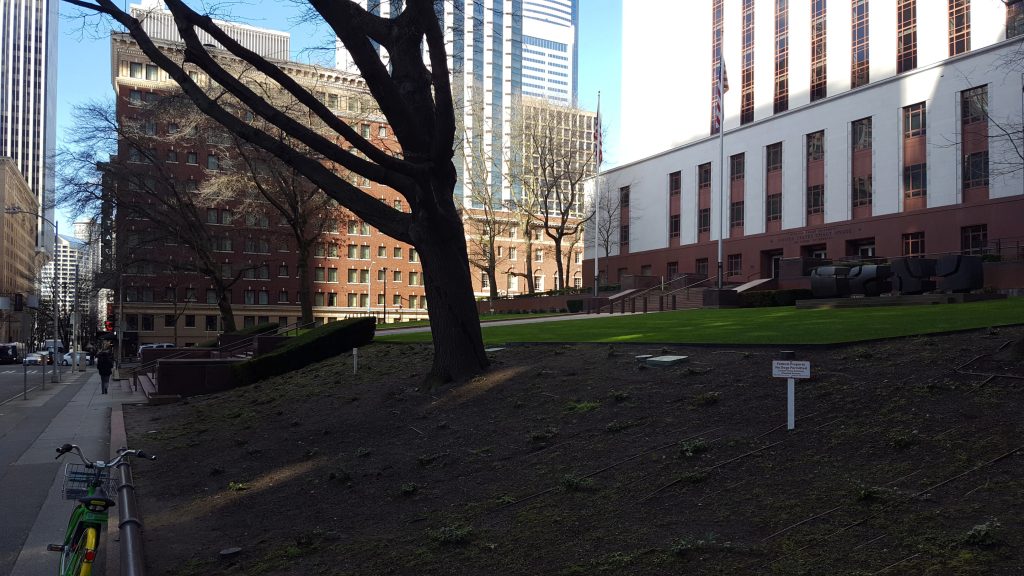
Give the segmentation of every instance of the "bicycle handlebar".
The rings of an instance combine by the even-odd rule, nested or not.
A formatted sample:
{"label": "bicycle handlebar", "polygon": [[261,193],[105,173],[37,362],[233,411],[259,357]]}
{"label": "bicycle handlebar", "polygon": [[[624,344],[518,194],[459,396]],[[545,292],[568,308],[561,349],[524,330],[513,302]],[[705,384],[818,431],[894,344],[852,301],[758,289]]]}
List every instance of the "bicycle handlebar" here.
{"label": "bicycle handlebar", "polygon": [[82,452],[79,446],[71,444],[65,444],[55,450],[57,453],[56,460],[68,453],[73,453],[77,455],[84,465],[88,468],[98,467],[103,468],[111,468],[120,464],[125,457],[134,456],[151,460],[155,460],[157,456],[148,454],[142,450],[123,447],[117,450],[118,456],[109,462],[97,461],[89,461]]}

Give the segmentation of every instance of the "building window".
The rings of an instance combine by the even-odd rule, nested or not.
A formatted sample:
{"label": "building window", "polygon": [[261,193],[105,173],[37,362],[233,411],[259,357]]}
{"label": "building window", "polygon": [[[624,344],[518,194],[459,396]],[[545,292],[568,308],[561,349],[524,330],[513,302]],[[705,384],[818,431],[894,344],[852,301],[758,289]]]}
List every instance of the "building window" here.
{"label": "building window", "polygon": [[706,163],[698,166],[698,188],[709,188],[711,184],[711,163]]}
{"label": "building window", "polygon": [[772,172],[777,171],[782,169],[782,143],[780,142],[766,146],[766,172]]}
{"label": "building window", "polygon": [[742,66],[741,71],[742,75],[740,123],[745,124],[754,121],[754,0],[743,0],[742,9],[742,47],[741,58]]}
{"label": "building window", "polygon": [[826,0],[811,0],[811,70],[810,101],[814,102],[827,96],[827,62],[826,39]]}
{"label": "building window", "polygon": [[196,165],[198,162],[198,156],[196,152],[192,151],[187,153],[186,159],[186,163],[192,165]]}
{"label": "building window", "polygon": [[925,232],[915,232],[902,235],[902,256],[921,256],[925,255]]}
{"label": "building window", "polygon": [[988,151],[981,151],[964,155],[963,166],[963,190],[976,187],[985,186],[989,185],[989,158]]}
{"label": "building window", "polygon": [[207,168],[211,170],[219,170],[219,158],[215,155],[211,154],[207,156]]}
{"label": "building window", "polygon": [[872,145],[872,120],[870,116],[851,123],[852,133],[852,147],[854,151],[871,149]]}
{"label": "building window", "polygon": [[136,78],[140,79],[143,78],[143,73],[144,69],[142,63],[134,62],[129,62],[129,74],[131,78]]}
{"label": "building window", "polygon": [[897,73],[902,73],[916,68],[917,60],[916,13],[916,0],[897,0]]}
{"label": "building window", "polygon": [[926,135],[926,104],[922,102],[904,107],[903,111],[904,133],[904,138],[909,138]]}
{"label": "building window", "polygon": [[737,202],[732,202],[730,206],[730,227],[742,227],[744,224],[744,201],[739,201]]}
{"label": "building window", "polygon": [[185,328],[196,328],[196,315],[185,315]]}
{"label": "building window", "polygon": [[517,259],[517,248],[515,247],[509,247],[508,250],[508,259],[512,261],[518,260]]}
{"label": "building window", "polygon": [[218,295],[216,289],[206,289],[206,304],[217,304],[219,299],[218,300]]}
{"label": "building window", "polygon": [[154,316],[150,314],[140,314],[141,324],[141,331],[154,331]]}
{"label": "building window", "polygon": [[710,208],[701,208],[698,213],[698,232],[709,232],[710,228],[710,222],[711,218],[710,213],[711,212]]}
{"label": "building window", "polygon": [[970,51],[970,0],[948,0],[949,29],[949,55],[950,57]]}
{"label": "building window", "polygon": [[677,213],[676,215],[670,215],[670,238],[679,238],[680,232],[680,217]]}
{"label": "building window", "polygon": [[146,64],[145,69],[145,75],[147,80],[158,80],[158,67],[153,64]]}
{"label": "building window", "polygon": [[851,88],[855,88],[869,83],[869,33],[868,0],[852,0],[852,37],[851,56],[852,60],[851,67]]}
{"label": "building window", "polygon": [[680,194],[681,186],[681,172],[677,171],[669,174],[669,190],[670,196],[676,196]]}
{"label": "building window", "polygon": [[781,220],[782,206],[782,194],[771,194],[767,196],[766,207],[766,220],[768,222]]}
{"label": "building window", "polygon": [[620,206],[624,208],[629,206],[630,187],[626,186],[619,189],[619,194],[620,202]]}
{"label": "building window", "polygon": [[278,295],[277,302],[280,303],[287,303],[288,301],[289,294],[287,290],[280,290]]}
{"label": "building window", "polygon": [[708,258],[700,258],[695,260],[695,273],[702,275],[707,276],[708,272],[708,266],[709,262]]}
{"label": "building window", "polygon": [[987,224],[961,227],[961,253],[967,255],[982,255],[986,252],[987,238]]}
{"label": "building window", "polygon": [[174,314],[164,314],[164,327],[174,327],[176,324],[176,319]]}
{"label": "building window", "polygon": [[1009,39],[1024,34],[1024,1],[1020,0],[1011,0],[1006,3],[1006,38]]}
{"label": "building window", "polygon": [[620,245],[627,245],[629,242],[629,224],[620,226]]}
{"label": "building window", "polygon": [[823,212],[824,196],[824,187],[821,185],[812,185],[807,187],[807,214],[817,214]]}
{"label": "building window", "polygon": [[745,165],[745,153],[740,153],[735,155],[730,156],[730,179],[733,181],[744,179]]}
{"label": "building window", "polygon": [[141,91],[137,90],[129,90],[129,103],[132,105],[141,105],[143,101],[142,95]]}
{"label": "building window", "polygon": [[870,177],[853,177],[852,182],[852,206],[868,206],[872,204],[872,182]]}
{"label": "building window", "polygon": [[906,198],[925,197],[927,192],[927,175],[926,164],[922,163],[904,167],[904,193]]}
{"label": "building window", "polygon": [[742,275],[742,254],[731,254],[727,256],[727,276],[738,276]]}
{"label": "building window", "polygon": [[970,89],[961,92],[961,120],[963,124],[968,124],[987,120],[987,107],[988,103],[987,92],[987,86],[981,86]]}
{"label": "building window", "polygon": [[788,110],[788,0],[775,0],[775,71],[773,112],[778,113]]}
{"label": "building window", "polygon": [[316,267],[314,271],[314,282],[325,282],[325,277],[326,270],[322,267]]}
{"label": "building window", "polygon": [[205,315],[205,323],[204,327],[205,331],[210,332],[217,332],[217,321],[218,317],[215,315]]}
{"label": "building window", "polygon": [[806,138],[807,146],[807,163],[824,160],[824,131],[818,131],[813,133],[807,134]]}
{"label": "building window", "polygon": [[167,151],[166,162],[171,163],[177,163],[178,161],[177,153],[174,149],[170,149]]}
{"label": "building window", "polygon": [[[316,306],[325,306],[325,296],[323,292],[318,292],[314,294],[314,300],[313,304]],[[353,294],[349,294],[349,296],[354,296]]]}
{"label": "building window", "polygon": [[244,291],[244,304],[251,305],[256,303],[256,294],[255,290],[249,289]]}
{"label": "building window", "polygon": [[269,291],[264,288],[259,291],[258,296],[258,304],[263,305],[269,305]]}

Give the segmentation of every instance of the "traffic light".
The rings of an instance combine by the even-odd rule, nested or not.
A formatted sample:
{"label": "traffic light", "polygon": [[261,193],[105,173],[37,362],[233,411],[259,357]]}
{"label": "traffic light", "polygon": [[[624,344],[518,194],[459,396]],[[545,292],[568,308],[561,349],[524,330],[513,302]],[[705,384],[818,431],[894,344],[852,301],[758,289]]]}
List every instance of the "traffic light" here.
{"label": "traffic light", "polygon": [[108,332],[113,332],[114,330],[114,322],[111,320],[106,320],[104,324],[105,331]]}

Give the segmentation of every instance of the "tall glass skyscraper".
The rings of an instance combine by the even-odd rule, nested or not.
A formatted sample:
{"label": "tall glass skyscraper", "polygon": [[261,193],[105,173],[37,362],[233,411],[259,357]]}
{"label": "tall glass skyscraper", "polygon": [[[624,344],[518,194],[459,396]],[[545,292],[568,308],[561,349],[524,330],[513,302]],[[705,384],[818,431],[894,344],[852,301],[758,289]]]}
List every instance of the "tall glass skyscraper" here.
{"label": "tall glass skyscraper", "polygon": [[[466,205],[474,204],[465,186],[481,187],[484,183],[495,191],[494,197],[506,197],[514,193],[503,183],[502,175],[508,155],[503,149],[513,139],[511,133],[516,104],[522,96],[540,98],[562,104],[575,104],[577,88],[577,50],[578,0],[457,0],[444,3],[444,26],[448,37],[449,65],[456,108],[462,110],[460,132],[464,137],[462,149],[456,152],[456,165],[460,176],[455,193],[466,198]],[[404,6],[403,0],[370,1],[371,12],[386,17],[399,13]],[[336,64],[339,69],[359,73],[348,53],[339,42],[337,46]]]}
{"label": "tall glass skyscraper", "polygon": [[[0,156],[12,158],[39,202],[40,209],[48,219],[53,220],[54,190],[53,158],[55,153],[56,131],[56,84],[58,0],[0,0]],[[36,232],[36,245],[52,251],[53,233],[40,218]]]}

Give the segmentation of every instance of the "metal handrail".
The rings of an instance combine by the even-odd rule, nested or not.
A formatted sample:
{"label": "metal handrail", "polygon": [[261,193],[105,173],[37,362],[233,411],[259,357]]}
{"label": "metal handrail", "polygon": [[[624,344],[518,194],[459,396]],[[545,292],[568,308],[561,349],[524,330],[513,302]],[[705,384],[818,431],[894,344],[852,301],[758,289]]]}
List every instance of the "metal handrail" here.
{"label": "metal handrail", "polygon": [[[294,330],[298,333],[301,329],[313,326],[316,322],[310,322],[303,324],[296,322],[291,324],[271,330],[254,334],[248,338],[214,349],[219,354],[234,354],[243,349],[249,348],[253,343],[257,337],[269,335],[282,335]],[[153,372],[160,360],[169,360],[186,358],[191,355],[188,349],[183,349],[182,351],[158,359],[145,364],[134,367],[131,372],[131,377],[133,385],[133,389],[137,390],[137,377],[139,373],[148,374]]]}

